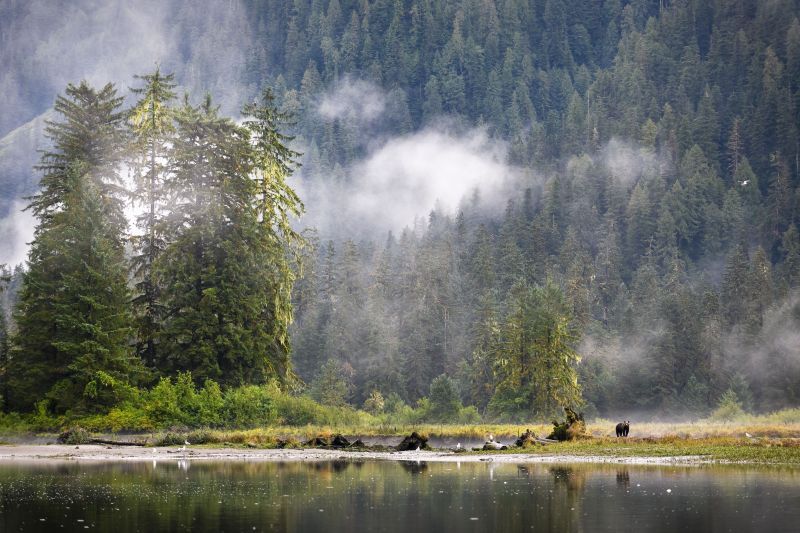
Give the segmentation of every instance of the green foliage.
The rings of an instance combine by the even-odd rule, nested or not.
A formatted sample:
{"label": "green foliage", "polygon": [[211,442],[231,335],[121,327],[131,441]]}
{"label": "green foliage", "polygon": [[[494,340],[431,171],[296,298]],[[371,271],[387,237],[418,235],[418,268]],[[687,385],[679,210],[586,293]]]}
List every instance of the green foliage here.
{"label": "green foliage", "polygon": [[386,402],[385,401],[382,394],[377,390],[373,390],[370,394],[368,398],[364,402],[363,409],[368,412],[374,415],[382,413],[384,410]]}
{"label": "green foliage", "polygon": [[[34,411],[37,400],[48,399],[39,421],[92,412],[125,425],[154,424],[133,387],[149,381],[131,358],[131,344],[158,378],[192,372],[196,395],[163,390],[153,416],[179,424],[205,417],[212,421],[227,393],[254,384],[243,397],[265,402],[247,423],[267,416],[268,384],[276,377],[283,391],[297,387],[293,369],[314,386],[326,357],[339,365],[346,388],[335,379],[311,392],[331,405],[363,404],[377,388],[386,394],[384,417],[436,418],[431,381],[442,373],[457,377],[464,401],[501,419],[543,417],[583,397],[602,414],[633,409],[671,414],[700,413],[729,386],[748,412],[798,405],[800,390],[795,343],[781,342],[797,329],[793,308],[800,282],[800,239],[797,232],[800,29],[797,0],[772,5],[683,2],[549,2],[371,3],[284,2],[246,0],[242,5],[255,32],[241,76],[247,87],[265,87],[264,71],[276,86],[244,109],[244,125],[233,124],[209,104],[172,109],[173,79],[157,71],[142,77],[130,115],[112,87],[69,86],[54,106],[60,118],[47,128],[54,145],[42,158],[42,182],[30,206],[40,221],[11,331],[18,331],[3,363],[10,408]],[[509,143],[509,159],[521,169],[523,187],[510,191],[507,211],[495,214],[475,192],[452,218],[438,209],[383,245],[365,240],[307,250],[289,222],[303,207],[288,181],[300,155],[290,149],[292,134],[304,140],[309,175],[337,177],[370,147],[345,119],[321,117],[317,100],[350,73],[390,91],[383,121],[389,135],[418,131],[444,112]],[[146,205],[131,265],[120,254],[124,225],[118,166],[126,149],[139,201]],[[329,416],[307,397],[274,396],[301,419]],[[562,293],[546,313],[526,289],[551,283]],[[578,338],[586,366],[578,366],[583,388],[573,382]],[[124,295],[124,271],[133,265],[134,294]],[[558,341],[540,343],[549,320]],[[548,180],[527,180],[529,165]],[[711,266],[725,262],[721,281]],[[297,280],[301,257],[307,277]],[[296,123],[281,108],[298,112]]]}
{"label": "green foliage", "polygon": [[546,416],[559,411],[562,407],[581,404],[581,390],[577,380],[576,366],[580,359],[572,347],[576,340],[571,325],[571,315],[562,292],[552,282],[542,287],[519,286],[509,316],[498,332],[491,353],[496,388],[488,409],[498,417],[517,417]]}
{"label": "green foliage", "polygon": [[479,412],[475,406],[467,406],[461,408],[458,413],[456,419],[459,424],[470,424],[474,425],[479,423],[482,419]]}
{"label": "green foliage", "polygon": [[335,406],[339,407],[347,404],[347,399],[349,395],[349,387],[339,363],[330,358],[321,368],[319,374],[312,384],[310,392],[312,398],[324,405]]}
{"label": "green foliage", "polygon": [[277,397],[281,394],[274,385],[261,386],[252,385],[228,390],[224,397],[223,418],[230,426],[246,428],[272,425],[278,421],[278,412]]}
{"label": "green foliage", "polygon": [[290,296],[295,274],[288,258],[303,241],[289,226],[288,217],[299,214],[303,205],[284,181],[294,153],[281,145],[288,139],[277,132],[272,102],[267,93],[263,105],[245,109],[250,119],[241,127],[219,114],[208,99],[198,108],[186,102],[175,114],[175,132],[168,155],[172,173],[164,185],[164,194],[170,198],[161,229],[167,244],[152,267],[167,311],[160,335],[158,368],[168,374],[190,371],[198,383],[210,378],[224,385],[262,383],[273,377],[287,383],[294,382],[288,359],[289,344],[286,330],[293,317]]}
{"label": "green foliage", "polygon": [[201,425],[217,426],[222,422],[225,405],[225,400],[218,384],[208,379],[202,388],[197,389],[190,373],[183,373],[178,375],[174,382],[171,378],[161,378],[157,385],[143,395],[141,402],[138,406],[157,427],[168,427],[174,425],[194,426]]}
{"label": "green foliage", "polygon": [[721,397],[716,408],[711,415],[711,419],[714,420],[726,422],[732,422],[742,418],[745,413],[742,407],[742,405],[733,389],[728,389]]}
{"label": "green foliage", "polygon": [[138,204],[146,208],[135,222],[143,234],[133,238],[132,243],[136,252],[131,259],[131,271],[136,281],[134,297],[132,301],[137,320],[137,353],[148,365],[155,365],[157,360],[156,347],[164,310],[160,300],[161,291],[154,277],[153,266],[166,244],[161,229],[161,224],[165,200],[163,191],[168,172],[166,156],[175,130],[173,121],[174,113],[170,105],[175,96],[174,74],[163,75],[157,67],[153,73],[134,77],[144,83],[143,87],[132,89],[133,93],[140,97],[130,111],[131,147],[129,158],[135,183],[132,195]]}
{"label": "green foliage", "polygon": [[121,101],[110,84],[98,91],[83,83],[79,86],[68,85],[65,96],[57,100],[56,109],[64,121],[51,123],[48,130],[54,149],[43,154],[41,168],[44,172],[39,193],[32,197],[30,207],[39,220],[14,317],[17,326],[9,363],[9,408],[30,410],[35,401],[48,397],[52,409],[59,414],[69,411],[88,412],[104,410],[126,397],[130,387],[143,378],[143,369],[127,345],[131,335],[126,267],[121,233],[124,226],[121,201],[115,192],[119,181],[117,169],[123,144]]}
{"label": "green foliage", "polygon": [[[183,372],[174,379],[164,377],[150,390],[135,390],[128,400],[111,409],[106,413],[87,416],[73,416],[72,420],[79,420],[82,426],[94,431],[152,431],[158,429],[181,428],[255,428],[282,425],[301,426],[310,424],[323,425],[356,425],[366,423],[372,419],[368,414],[348,407],[324,406],[305,396],[295,396],[281,390],[276,381],[261,385],[250,385],[222,390],[216,382],[207,379],[202,387],[197,387],[191,375]],[[37,414],[28,419],[32,426],[42,429],[52,429],[61,423],[49,415],[46,403],[42,403]],[[21,419],[16,423],[14,417],[2,420],[6,425],[25,424]],[[197,439],[189,438],[190,442],[197,443]]]}
{"label": "green foliage", "polygon": [[444,373],[434,379],[431,383],[430,388],[430,405],[428,413],[430,420],[442,422],[457,419],[462,406],[454,381]]}
{"label": "green foliage", "polygon": [[392,392],[386,397],[385,404],[385,411],[388,413],[397,413],[408,407],[401,397],[396,392]]}

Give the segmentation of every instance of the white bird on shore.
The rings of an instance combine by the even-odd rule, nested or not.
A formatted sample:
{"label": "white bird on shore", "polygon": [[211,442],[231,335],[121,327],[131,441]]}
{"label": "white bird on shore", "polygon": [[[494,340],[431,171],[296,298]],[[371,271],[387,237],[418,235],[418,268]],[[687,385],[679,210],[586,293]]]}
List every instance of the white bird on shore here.
{"label": "white bird on shore", "polygon": [[461,443],[459,443],[461,442],[457,443],[456,448],[458,450],[462,449],[461,448]]}

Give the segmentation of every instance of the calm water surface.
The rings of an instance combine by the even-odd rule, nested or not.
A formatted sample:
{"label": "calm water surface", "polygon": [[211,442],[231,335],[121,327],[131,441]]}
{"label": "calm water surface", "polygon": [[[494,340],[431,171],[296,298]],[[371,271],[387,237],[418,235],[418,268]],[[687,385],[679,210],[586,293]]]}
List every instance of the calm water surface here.
{"label": "calm water surface", "polygon": [[737,467],[652,467],[578,464],[574,465],[396,462],[343,460],[320,463],[217,462],[101,463],[0,464],[0,531],[27,531],[92,530],[120,532],[191,531],[394,531],[407,533],[463,531],[800,531],[800,469]]}

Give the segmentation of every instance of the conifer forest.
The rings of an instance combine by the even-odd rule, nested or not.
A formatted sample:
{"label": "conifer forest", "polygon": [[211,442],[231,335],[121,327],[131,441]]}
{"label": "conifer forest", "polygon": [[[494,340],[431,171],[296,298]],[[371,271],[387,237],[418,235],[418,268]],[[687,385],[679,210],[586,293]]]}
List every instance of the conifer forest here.
{"label": "conifer forest", "polygon": [[[238,0],[210,2],[204,12],[184,0],[146,0],[134,11],[121,2],[6,0],[0,5],[0,172],[0,395],[4,420],[106,420],[96,427],[249,426],[266,421],[305,424],[368,419],[462,423],[548,421],[568,407],[592,417],[632,416],[674,420],[707,417],[727,404],[756,415],[800,406],[800,0]],[[26,36],[57,30],[62,48]],[[101,47],[91,39],[99,32],[116,36]]]}

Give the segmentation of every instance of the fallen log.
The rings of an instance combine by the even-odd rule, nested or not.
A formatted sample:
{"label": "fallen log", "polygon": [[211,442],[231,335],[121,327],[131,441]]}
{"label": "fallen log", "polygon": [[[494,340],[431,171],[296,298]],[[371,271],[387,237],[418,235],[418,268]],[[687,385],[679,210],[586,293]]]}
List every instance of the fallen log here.
{"label": "fallen log", "polygon": [[341,448],[350,447],[351,445],[348,439],[347,439],[340,434],[334,435],[331,445],[335,448]]}
{"label": "fallen log", "polygon": [[405,437],[397,447],[397,451],[400,451],[430,450],[428,443],[427,445],[428,438],[422,436],[416,432],[414,432],[409,436]]}
{"label": "fallen log", "polygon": [[528,428],[515,442],[515,446],[523,448],[533,446],[539,442],[536,434]]}
{"label": "fallen log", "polygon": [[147,445],[147,442],[122,441],[110,440],[106,439],[93,438],[89,440],[89,443],[94,444],[98,444],[120,446],[134,446],[143,447]]}

